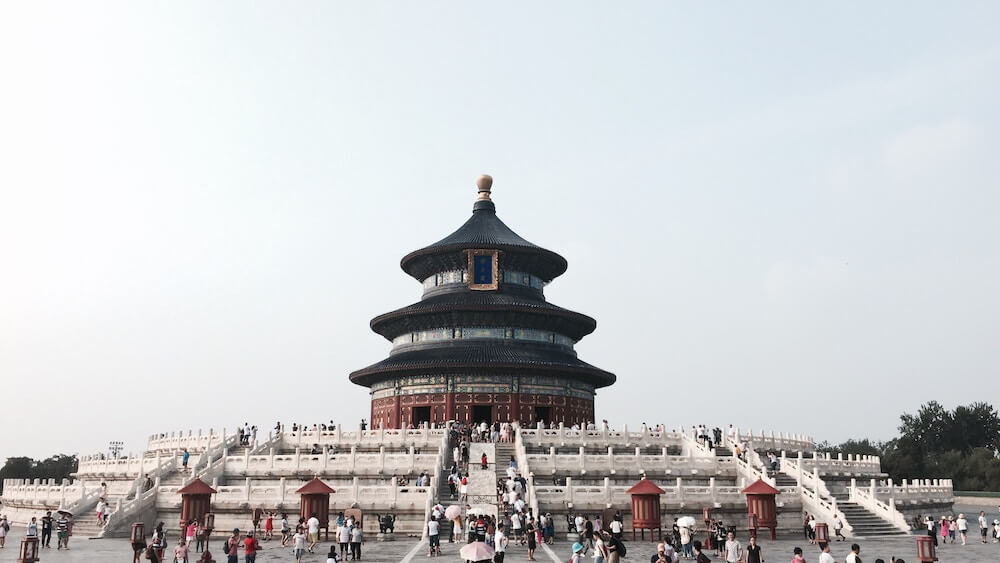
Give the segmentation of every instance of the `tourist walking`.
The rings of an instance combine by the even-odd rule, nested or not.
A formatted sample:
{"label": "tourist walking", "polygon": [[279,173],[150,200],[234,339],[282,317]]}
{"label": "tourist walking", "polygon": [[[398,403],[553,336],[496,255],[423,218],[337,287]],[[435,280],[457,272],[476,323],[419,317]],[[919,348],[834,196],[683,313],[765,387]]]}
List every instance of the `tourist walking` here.
{"label": "tourist walking", "polygon": [[351,560],[361,560],[362,556],[361,548],[364,540],[361,522],[357,522],[351,532]]}
{"label": "tourist walking", "polygon": [[820,542],[819,545],[821,552],[818,561],[821,563],[837,563],[833,557],[830,553],[829,543],[825,542]]}
{"label": "tourist walking", "polygon": [[593,535],[594,563],[605,563],[609,555],[609,551],[601,533],[602,532],[594,532]]}
{"label": "tourist walking", "polygon": [[[68,549],[68,520],[66,517],[65,513],[59,513],[59,517],[56,521],[57,539],[57,551],[65,547]],[[155,534],[154,539],[155,541]]]}
{"label": "tourist walking", "polygon": [[681,526],[679,528],[682,557],[694,557],[691,533],[687,526]]}
{"label": "tourist walking", "polygon": [[980,526],[981,540],[982,543],[987,543],[987,522],[984,511],[981,511],[978,518],[979,526]]}
{"label": "tourist walking", "polygon": [[483,470],[487,470],[488,468],[488,458],[486,452],[484,451],[481,456],[481,469]]}
{"label": "tourist walking", "polygon": [[26,537],[31,538],[37,538],[39,534],[39,526],[36,517],[32,517],[30,521],[27,526]]}
{"label": "tourist walking", "polygon": [[743,555],[743,551],[741,543],[735,539],[735,534],[729,531],[724,547],[725,559],[726,563],[738,563],[742,561]]}
{"label": "tourist walking", "polygon": [[[41,520],[41,540],[40,545],[49,549],[54,522],[54,520],[51,515],[51,511],[47,511]],[[3,543],[0,539],[0,547],[2,547]],[[3,526],[2,522],[0,526]]]}
{"label": "tourist walking", "polygon": [[695,557],[696,563],[710,563],[710,560],[707,555],[703,553],[702,549],[702,545],[700,541],[696,540],[692,542],[693,556]]}
{"label": "tourist walking", "polygon": [[[301,563],[302,558],[305,552],[306,544],[306,538],[301,527],[297,527],[296,532],[292,538],[295,557],[297,563]],[[343,547],[342,549],[342,555],[343,553]]]}
{"label": "tourist walking", "polygon": [[308,542],[309,540],[308,552],[312,553],[319,540],[319,529],[320,523],[317,517],[316,513],[311,513],[311,515],[307,522],[308,532]]}
{"label": "tourist walking", "polygon": [[226,540],[224,553],[227,557],[227,563],[238,563],[238,558],[239,538],[240,530],[237,528],[232,531],[231,536]]}
{"label": "tourist walking", "polygon": [[440,555],[440,524],[435,516],[432,516],[427,524],[428,536],[428,556],[433,556]]}
{"label": "tourist walking", "polygon": [[245,563],[255,563],[256,554],[260,547],[253,530],[248,530],[246,538],[244,540],[244,545]]}
{"label": "tourist walking", "polygon": [[188,548],[187,544],[183,538],[179,538],[178,543],[174,549],[174,563],[187,563]]}
{"label": "tourist walking", "polygon": [[851,547],[851,552],[847,555],[845,559],[845,563],[862,563],[860,556],[859,558],[860,548],[859,544],[854,543]]}
{"label": "tourist walking", "polygon": [[186,471],[187,469],[190,456],[190,454],[187,448],[184,448],[182,454],[182,469]]}
{"label": "tourist walking", "polygon": [[575,542],[572,546],[572,550],[573,552],[568,562],[569,563],[582,563],[583,559],[583,554],[585,549],[584,545],[579,542]]}
{"label": "tourist walking", "polygon": [[964,513],[960,513],[958,518],[956,522],[957,529],[961,537],[962,545],[966,545],[967,541],[968,526],[968,522],[964,515]]}
{"label": "tourist walking", "polygon": [[494,551],[494,563],[503,563],[505,555],[505,551],[508,544],[509,540],[504,533],[503,523],[501,522],[496,524],[496,530],[493,537]]}
{"label": "tourist walking", "polygon": [[751,535],[749,539],[749,544],[746,549],[746,556],[747,554],[746,563],[764,563],[764,558],[763,558],[760,546],[756,542],[756,535]]}
{"label": "tourist walking", "polygon": [[9,523],[5,515],[0,518],[0,548],[5,547],[5,540],[10,528]]}
{"label": "tourist walking", "polygon": [[843,536],[842,531],[843,527],[843,523],[838,514],[834,514],[833,522],[835,534],[836,541],[846,541],[846,537]]}

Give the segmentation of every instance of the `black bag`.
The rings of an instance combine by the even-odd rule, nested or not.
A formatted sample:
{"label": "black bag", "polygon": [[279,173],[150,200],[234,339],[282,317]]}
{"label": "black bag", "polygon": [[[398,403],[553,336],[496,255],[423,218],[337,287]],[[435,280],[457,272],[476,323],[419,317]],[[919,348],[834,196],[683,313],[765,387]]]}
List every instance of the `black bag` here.
{"label": "black bag", "polygon": [[616,539],[617,544],[616,546],[616,550],[621,558],[626,557],[627,553],[627,549],[624,541],[620,539]]}
{"label": "black bag", "polygon": [[224,555],[228,555],[229,553],[229,548],[230,544],[229,542],[230,538],[226,538],[224,541],[222,549],[222,554]]}

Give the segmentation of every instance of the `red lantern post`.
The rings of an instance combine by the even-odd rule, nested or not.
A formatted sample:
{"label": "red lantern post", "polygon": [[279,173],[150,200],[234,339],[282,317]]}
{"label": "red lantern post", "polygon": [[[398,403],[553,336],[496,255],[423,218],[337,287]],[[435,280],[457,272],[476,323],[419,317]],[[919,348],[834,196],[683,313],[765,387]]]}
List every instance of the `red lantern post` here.
{"label": "red lantern post", "polygon": [[652,530],[657,530],[659,537],[662,541],[662,522],[660,506],[660,497],[665,491],[643,477],[637,484],[625,491],[631,495],[632,509],[632,521],[633,541],[635,537],[635,531],[640,529],[640,539],[644,538],[644,530],[650,530],[650,540],[654,541]]}
{"label": "red lantern post", "polygon": [[923,535],[916,536],[917,557],[917,561],[924,563],[931,563],[937,561],[936,552],[933,539],[932,537]]}
{"label": "red lantern post", "polygon": [[134,554],[133,563],[139,563],[146,545],[144,531],[144,523],[140,522],[131,524],[130,540],[129,540]]}
{"label": "red lantern post", "polygon": [[815,527],[815,541],[818,543],[824,543],[829,542],[828,524],[824,523],[817,523]]}
{"label": "red lantern post", "polygon": [[26,537],[21,540],[18,563],[34,563],[38,561],[38,549],[39,541],[38,537]]}

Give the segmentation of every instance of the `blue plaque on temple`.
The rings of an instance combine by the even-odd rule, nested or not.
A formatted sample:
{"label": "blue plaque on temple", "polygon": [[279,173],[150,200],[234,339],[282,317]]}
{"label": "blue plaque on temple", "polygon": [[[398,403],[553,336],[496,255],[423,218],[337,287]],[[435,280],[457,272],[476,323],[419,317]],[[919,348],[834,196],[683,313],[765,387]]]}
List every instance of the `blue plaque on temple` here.
{"label": "blue plaque on temple", "polygon": [[473,283],[478,284],[492,284],[494,279],[493,276],[493,257],[489,255],[477,255],[473,257]]}

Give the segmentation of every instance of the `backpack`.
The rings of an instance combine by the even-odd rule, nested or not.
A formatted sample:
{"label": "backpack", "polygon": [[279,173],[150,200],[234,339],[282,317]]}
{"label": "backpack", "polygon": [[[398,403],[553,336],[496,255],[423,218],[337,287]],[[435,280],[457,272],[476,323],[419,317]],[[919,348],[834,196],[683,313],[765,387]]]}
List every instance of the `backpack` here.
{"label": "backpack", "polygon": [[229,555],[230,547],[230,539],[232,538],[226,538],[224,541],[222,551],[223,551],[223,555]]}
{"label": "backpack", "polygon": [[622,558],[626,557],[627,553],[627,549],[625,545],[625,542],[619,539],[616,539],[616,550],[620,557]]}

